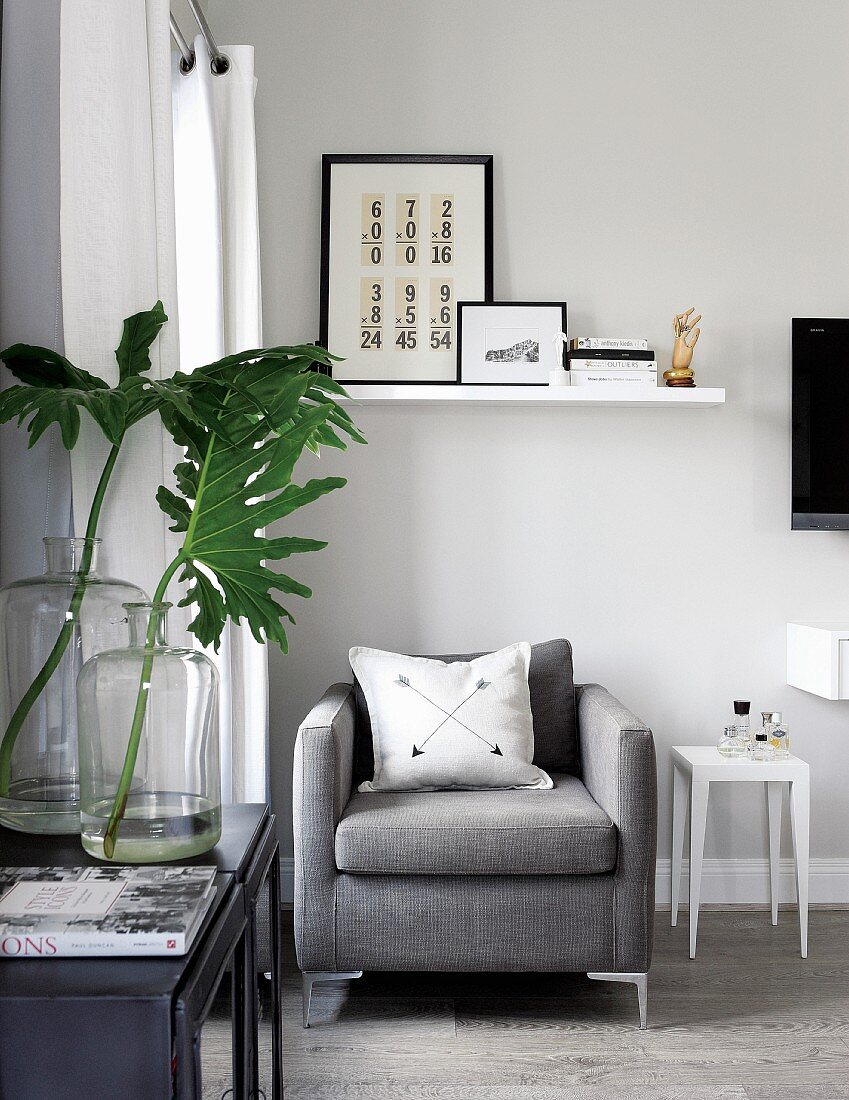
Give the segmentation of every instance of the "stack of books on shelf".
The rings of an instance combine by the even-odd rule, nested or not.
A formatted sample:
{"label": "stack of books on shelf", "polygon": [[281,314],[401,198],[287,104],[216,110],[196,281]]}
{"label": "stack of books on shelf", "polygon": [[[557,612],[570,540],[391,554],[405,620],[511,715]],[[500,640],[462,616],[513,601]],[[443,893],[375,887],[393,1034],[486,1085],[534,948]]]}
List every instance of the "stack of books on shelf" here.
{"label": "stack of books on shelf", "polygon": [[46,958],[68,956],[105,956],[186,955],[215,897],[215,867],[198,866],[170,866],[129,867],[108,864],[101,867],[64,868],[60,867],[0,867],[0,959]]}
{"label": "stack of books on shelf", "polygon": [[568,356],[571,386],[607,385],[608,384],[657,387],[657,369],[654,351],[648,348],[648,343],[646,339],[579,337],[570,340]]}

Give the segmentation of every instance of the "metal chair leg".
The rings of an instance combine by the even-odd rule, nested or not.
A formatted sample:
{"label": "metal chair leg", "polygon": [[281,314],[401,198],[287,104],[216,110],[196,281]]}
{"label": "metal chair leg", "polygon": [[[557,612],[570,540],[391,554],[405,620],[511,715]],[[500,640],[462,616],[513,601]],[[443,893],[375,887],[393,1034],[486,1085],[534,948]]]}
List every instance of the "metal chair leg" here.
{"label": "metal chair leg", "polygon": [[637,986],[640,1021],[640,1029],[644,1031],[647,1027],[647,973],[624,973],[608,972],[606,973],[587,973],[587,977],[594,980],[624,982],[633,984]]}
{"label": "metal chair leg", "polygon": [[335,981],[350,980],[362,977],[363,971],[354,972],[302,972],[303,1021],[303,1028],[309,1028],[309,1018],[312,992],[312,988],[315,983],[321,981]]}

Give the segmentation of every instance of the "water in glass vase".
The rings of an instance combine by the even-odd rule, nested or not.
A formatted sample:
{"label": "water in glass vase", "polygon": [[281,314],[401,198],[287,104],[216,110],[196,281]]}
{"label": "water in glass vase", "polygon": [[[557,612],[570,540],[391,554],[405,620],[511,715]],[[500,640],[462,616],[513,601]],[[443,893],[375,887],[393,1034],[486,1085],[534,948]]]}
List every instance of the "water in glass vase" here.
{"label": "water in glass vase", "polygon": [[6,827],[23,832],[43,834],[64,834],[77,832],[79,828],[79,785],[71,775],[66,778],[35,777],[31,776],[9,783],[8,797],[0,799],[0,823]]}
{"label": "water in glass vase", "polygon": [[[168,791],[142,792],[130,794],[112,857],[115,861],[131,863],[160,862],[191,857],[206,851],[217,842],[221,831],[220,806],[208,799],[194,795]],[[101,800],[81,813],[82,845],[93,856],[104,860],[103,842],[113,806],[112,800]]]}

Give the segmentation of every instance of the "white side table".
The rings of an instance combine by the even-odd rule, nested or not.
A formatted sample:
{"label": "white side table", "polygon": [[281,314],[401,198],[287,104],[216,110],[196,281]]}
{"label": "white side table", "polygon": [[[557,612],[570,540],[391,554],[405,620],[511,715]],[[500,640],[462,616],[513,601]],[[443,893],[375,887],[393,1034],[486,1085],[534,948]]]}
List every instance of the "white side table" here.
{"label": "white side table", "polygon": [[796,757],[762,762],[745,758],[735,759],[721,756],[714,746],[673,746],[672,898],[671,925],[677,925],[683,848],[688,800],[691,822],[689,898],[690,959],[695,959],[704,842],[710,782],[757,782],[765,784],[769,825],[769,858],[772,925],[778,924],[779,869],[782,784],[789,783],[791,816],[801,940],[801,957],[807,958],[809,852],[809,765]]}

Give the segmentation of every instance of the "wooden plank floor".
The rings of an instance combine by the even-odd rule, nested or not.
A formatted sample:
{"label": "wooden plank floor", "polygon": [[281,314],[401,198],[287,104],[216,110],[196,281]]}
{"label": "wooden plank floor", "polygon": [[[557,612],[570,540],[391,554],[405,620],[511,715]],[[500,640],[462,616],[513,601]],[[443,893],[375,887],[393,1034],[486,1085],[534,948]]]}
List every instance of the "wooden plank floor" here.
{"label": "wooden plank floor", "polygon": [[[800,959],[796,913],[783,913],[779,927],[771,928],[768,912],[704,912],[700,919],[698,959],[688,960],[686,911],[677,929],[668,927],[668,913],[658,913],[654,959],[649,984],[649,1031],[639,1032],[635,988],[591,981],[580,975],[367,974],[362,980],[315,987],[311,1029],[301,1029],[300,981],[288,932],[284,984],[284,1041],[286,1100],[636,1100],[849,1100],[849,911],[819,910],[811,913],[810,956]],[[213,1019],[204,1031],[204,1099],[218,1100],[227,1088],[224,1020]],[[264,1086],[267,1090],[269,1030],[266,1015],[262,1033]]]}

